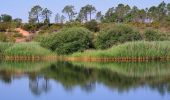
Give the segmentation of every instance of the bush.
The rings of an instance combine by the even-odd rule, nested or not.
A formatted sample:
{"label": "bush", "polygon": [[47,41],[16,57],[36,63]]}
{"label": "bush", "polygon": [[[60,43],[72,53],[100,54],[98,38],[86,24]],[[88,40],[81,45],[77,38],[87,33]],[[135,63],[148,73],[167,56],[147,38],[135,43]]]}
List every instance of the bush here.
{"label": "bush", "polygon": [[95,20],[90,20],[92,21],[88,22],[85,23],[85,27],[91,31],[96,32],[98,32],[100,30],[98,24]]}
{"label": "bush", "polygon": [[64,28],[68,28],[77,27],[82,27],[82,24],[80,22],[76,21],[69,21],[71,22],[67,22],[64,24]]}
{"label": "bush", "polygon": [[0,42],[6,42],[7,41],[7,37],[5,33],[0,33]]}
{"label": "bush", "polygon": [[13,33],[13,37],[23,37],[23,35],[19,33]]}
{"label": "bush", "polygon": [[41,45],[52,50],[57,52],[57,54],[68,54],[78,51],[84,51],[84,50],[89,48],[92,47],[92,35],[90,31],[84,28],[77,27],[73,27],[73,28],[64,29],[57,33],[53,34],[48,37],[41,37],[43,38],[38,40],[41,42]]}
{"label": "bush", "polygon": [[154,41],[161,40],[161,36],[160,35],[157,31],[152,30],[148,30],[144,32],[144,34],[145,40],[150,41]]}
{"label": "bush", "polygon": [[41,27],[40,32],[39,30],[38,34],[42,34],[55,32],[59,31],[62,27],[62,25],[60,24],[52,24],[50,27],[46,25],[46,26]]}
{"label": "bush", "polygon": [[114,44],[123,43],[127,41],[132,41],[141,40],[142,38],[142,37],[139,32],[138,32],[134,30],[130,27],[125,25],[116,25],[116,26],[112,28],[108,28],[103,30],[99,32],[96,38],[95,43],[96,48],[103,49],[109,48],[113,46]]}
{"label": "bush", "polygon": [[37,31],[42,27],[46,25],[44,23],[40,23],[34,24],[26,23],[28,24],[24,24],[22,27],[24,30],[33,32]]}
{"label": "bush", "polygon": [[5,32],[6,30],[11,28],[11,23],[9,22],[4,22],[2,23],[1,21],[0,26],[0,32]]}

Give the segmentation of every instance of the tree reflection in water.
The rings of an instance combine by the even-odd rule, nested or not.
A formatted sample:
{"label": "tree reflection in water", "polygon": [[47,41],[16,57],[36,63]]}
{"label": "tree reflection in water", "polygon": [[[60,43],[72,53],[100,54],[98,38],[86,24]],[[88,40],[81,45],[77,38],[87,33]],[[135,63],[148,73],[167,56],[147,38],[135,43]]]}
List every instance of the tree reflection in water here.
{"label": "tree reflection in water", "polygon": [[[143,65],[139,63],[139,64],[128,63],[126,67],[126,63],[122,64],[116,63],[117,64],[111,63],[99,64],[93,63],[88,64],[86,63],[82,64],[65,62],[55,62],[57,63],[53,63],[48,67],[43,67],[42,69],[31,72],[23,71],[23,73],[20,69],[19,72],[16,67],[15,70],[4,69],[0,70],[0,80],[5,83],[11,83],[12,85],[12,82],[16,77],[13,76],[20,76],[27,75],[29,79],[29,88],[34,95],[39,96],[44,93],[48,93],[52,88],[52,86],[56,84],[51,84],[51,80],[53,80],[57,82],[57,83],[61,83],[66,92],[71,91],[75,89],[75,87],[80,87],[81,90],[86,92],[89,93],[93,92],[97,87],[98,89],[98,84],[102,84],[110,89],[115,91],[115,90],[120,93],[141,87],[147,87],[155,91],[157,91],[162,95],[169,93],[170,93],[170,68],[170,64],[168,63],[159,63],[153,64],[145,63],[143,68]],[[32,69],[33,71],[33,67],[31,67]],[[139,68],[140,70],[137,69]]]}
{"label": "tree reflection in water", "polygon": [[37,77],[33,79],[29,79],[29,87],[33,94],[38,96],[39,95],[40,95],[44,92],[45,93],[49,92],[51,88],[49,81],[49,79],[44,77],[38,76]]}

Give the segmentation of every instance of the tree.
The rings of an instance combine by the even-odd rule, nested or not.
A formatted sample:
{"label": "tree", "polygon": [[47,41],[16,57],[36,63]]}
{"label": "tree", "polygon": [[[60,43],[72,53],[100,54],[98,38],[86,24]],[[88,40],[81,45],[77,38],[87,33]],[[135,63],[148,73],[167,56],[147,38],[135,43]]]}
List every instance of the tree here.
{"label": "tree", "polygon": [[78,17],[77,15],[77,20],[81,22],[82,22],[86,21],[87,23],[88,19],[88,13],[86,8],[84,7],[83,6],[80,10]]}
{"label": "tree", "polygon": [[90,22],[92,18],[92,14],[96,12],[96,10],[94,6],[90,5],[87,5],[81,8],[78,16],[77,15],[77,20],[81,22],[85,21],[86,23],[88,20],[88,14],[89,16],[89,17]]}
{"label": "tree", "polygon": [[65,19],[65,16],[63,15],[60,16],[60,14],[58,12],[55,17],[55,23],[62,23],[60,24],[64,23]]}
{"label": "tree", "polygon": [[22,19],[20,18],[16,18],[12,21],[19,23],[22,23]]}
{"label": "tree", "polygon": [[157,20],[158,13],[156,12],[158,11],[157,8],[158,7],[153,6],[149,8],[148,12],[148,16],[153,20]]}
{"label": "tree", "polygon": [[62,25],[65,21],[65,16],[63,15],[61,15],[60,21]]}
{"label": "tree", "polygon": [[137,9],[139,8],[135,6],[133,7],[132,8],[129,14],[130,14],[131,18],[130,21],[137,22],[138,18],[137,19],[139,9]]}
{"label": "tree", "polygon": [[170,3],[167,4],[168,16],[170,16]]}
{"label": "tree", "polygon": [[16,18],[13,20],[15,27],[20,27],[22,23],[22,19],[20,18]]}
{"label": "tree", "polygon": [[96,13],[96,19],[99,23],[103,17],[102,13],[100,12],[102,11],[100,11]]}
{"label": "tree", "polygon": [[145,22],[146,16],[146,11],[143,9],[142,9],[138,11],[138,15],[137,18],[138,16],[138,21],[141,22]]}
{"label": "tree", "polygon": [[166,9],[166,3],[164,1],[162,2],[158,5],[158,19],[159,21],[165,18],[167,12]]}
{"label": "tree", "polygon": [[129,6],[130,5],[126,5],[120,4],[116,7],[115,12],[117,16],[117,21],[119,22],[123,22],[124,21],[124,17],[128,14],[131,9]]}
{"label": "tree", "polygon": [[67,7],[66,5],[62,11],[62,13],[66,13],[68,15],[69,21],[72,21],[75,16],[75,14],[76,14],[74,10],[76,10],[73,8],[75,7],[71,5],[67,5]]}
{"label": "tree", "polygon": [[1,21],[4,22],[11,22],[12,20],[12,16],[11,16],[7,14],[2,14],[1,17]]}
{"label": "tree", "polygon": [[60,23],[61,21],[61,17],[59,13],[57,13],[55,17],[55,23]]}
{"label": "tree", "polygon": [[105,14],[103,22],[115,22],[115,21],[117,17],[117,15],[115,14],[115,10],[114,7],[110,8],[109,8]]}
{"label": "tree", "polygon": [[44,19],[44,23],[49,24],[50,22],[50,18],[52,13],[53,12],[48,9],[46,7],[42,12],[42,18]]}
{"label": "tree", "polygon": [[40,18],[42,13],[43,8],[41,6],[37,5],[33,7],[29,13],[29,22],[38,22],[39,23],[40,22]]}
{"label": "tree", "polygon": [[96,11],[96,8],[94,6],[90,5],[87,5],[84,7],[88,13],[90,17],[90,22],[92,18],[91,18],[93,13],[97,12]]}

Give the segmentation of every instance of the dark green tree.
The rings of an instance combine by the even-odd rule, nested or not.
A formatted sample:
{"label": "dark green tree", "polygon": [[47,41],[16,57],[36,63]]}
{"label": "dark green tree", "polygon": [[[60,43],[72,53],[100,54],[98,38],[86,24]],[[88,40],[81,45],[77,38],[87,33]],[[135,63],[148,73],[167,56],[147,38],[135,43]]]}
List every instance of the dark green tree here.
{"label": "dark green tree", "polygon": [[50,18],[52,14],[52,11],[48,10],[50,9],[45,8],[42,12],[42,18],[44,19],[44,23],[49,24],[50,22]]}
{"label": "dark green tree", "polygon": [[2,14],[1,17],[1,21],[4,22],[11,22],[12,20],[12,16],[11,16],[7,14]]}
{"label": "dark green tree", "polygon": [[65,6],[63,10],[62,11],[62,12],[67,14],[70,22],[71,21],[74,19],[74,18],[76,14],[74,7],[75,6],[70,5],[66,5],[68,6]]}
{"label": "dark green tree", "polygon": [[31,7],[31,11],[29,13],[29,22],[33,22],[31,23],[38,22],[39,24],[40,20],[40,16],[41,18],[43,8],[41,6],[37,5],[35,6],[32,8]]}

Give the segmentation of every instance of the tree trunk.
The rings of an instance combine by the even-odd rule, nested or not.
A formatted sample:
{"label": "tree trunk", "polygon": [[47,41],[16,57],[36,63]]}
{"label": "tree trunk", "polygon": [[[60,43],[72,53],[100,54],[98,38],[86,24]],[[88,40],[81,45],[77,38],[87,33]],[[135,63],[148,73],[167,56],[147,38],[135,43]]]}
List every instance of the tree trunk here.
{"label": "tree trunk", "polygon": [[91,11],[90,13],[90,22],[91,20]]}

